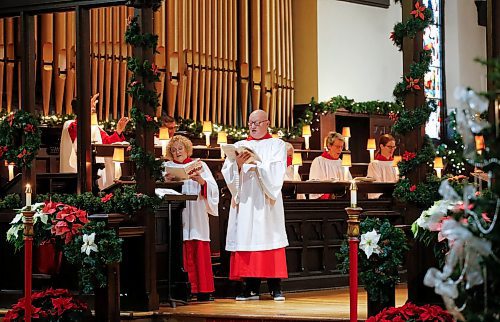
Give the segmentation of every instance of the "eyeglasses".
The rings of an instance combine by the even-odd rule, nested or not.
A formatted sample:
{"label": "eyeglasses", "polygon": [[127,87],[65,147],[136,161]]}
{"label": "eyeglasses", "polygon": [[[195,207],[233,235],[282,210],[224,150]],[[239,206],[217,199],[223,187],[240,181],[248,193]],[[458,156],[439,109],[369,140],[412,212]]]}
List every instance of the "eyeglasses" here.
{"label": "eyeglasses", "polygon": [[172,154],[176,154],[175,153],[184,151],[186,149],[183,147],[178,147],[180,148],[175,149],[177,148],[171,148],[170,151]]}
{"label": "eyeglasses", "polygon": [[396,147],[397,146],[392,146],[386,145],[384,146],[390,149],[395,149]]}
{"label": "eyeglasses", "polygon": [[268,120],[264,120],[260,121],[248,122],[248,126],[250,127],[255,126],[257,127],[266,122],[268,122]]}

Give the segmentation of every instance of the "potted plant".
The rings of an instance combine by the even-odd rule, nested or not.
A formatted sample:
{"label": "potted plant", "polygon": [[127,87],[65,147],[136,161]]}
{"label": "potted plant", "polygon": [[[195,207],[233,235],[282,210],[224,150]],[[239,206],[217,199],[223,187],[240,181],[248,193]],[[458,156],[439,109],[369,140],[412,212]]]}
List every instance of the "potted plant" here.
{"label": "potted plant", "polygon": [[119,238],[114,230],[106,228],[105,222],[90,222],[81,229],[81,234],[74,237],[71,243],[64,246],[64,254],[67,260],[78,267],[79,283],[82,291],[87,294],[92,293],[97,288],[102,288],[106,286],[107,282],[107,265],[113,263],[120,262],[122,257],[122,239]]}
{"label": "potted plant", "polygon": [[[90,312],[86,304],[73,297],[69,291],[64,289],[54,289],[50,288],[40,292],[33,293],[31,297],[32,313],[31,321],[36,321],[52,322],[60,321],[84,321],[90,316]],[[26,304],[25,298],[21,298],[17,303],[12,306],[12,309],[7,312],[3,320],[5,322],[19,322],[24,321],[25,308]]]}
{"label": "potted plant", "polygon": [[370,322],[382,322],[386,321],[405,322],[421,322],[430,321],[449,322],[453,322],[454,320],[451,314],[444,310],[440,307],[435,305],[430,305],[418,306],[409,302],[401,307],[394,307],[386,308],[375,316],[370,317],[365,321]]}
{"label": "potted plant", "polygon": [[[360,227],[361,235],[358,256],[358,272],[360,281],[363,285],[368,294],[368,308],[369,316],[379,312],[386,307],[394,306],[395,302],[395,286],[399,279],[398,271],[403,262],[407,250],[409,249],[404,232],[400,229],[390,224],[387,219],[382,220],[378,219],[368,218],[361,222]],[[347,241],[344,241],[337,256],[340,262],[339,267],[343,273],[349,273],[349,249]]]}

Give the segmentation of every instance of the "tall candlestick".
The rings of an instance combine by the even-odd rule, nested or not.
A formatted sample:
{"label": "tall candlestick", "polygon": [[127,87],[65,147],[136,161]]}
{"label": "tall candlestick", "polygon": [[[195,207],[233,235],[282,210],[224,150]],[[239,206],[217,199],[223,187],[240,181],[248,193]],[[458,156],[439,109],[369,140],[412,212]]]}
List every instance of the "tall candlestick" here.
{"label": "tall candlestick", "polygon": [[26,188],[25,192],[26,196],[26,206],[31,206],[32,203],[31,202],[32,189],[30,185],[31,184],[26,184]]}
{"label": "tall candlestick", "polygon": [[350,200],[352,209],[357,207],[357,186],[354,180],[351,181],[350,190]]}

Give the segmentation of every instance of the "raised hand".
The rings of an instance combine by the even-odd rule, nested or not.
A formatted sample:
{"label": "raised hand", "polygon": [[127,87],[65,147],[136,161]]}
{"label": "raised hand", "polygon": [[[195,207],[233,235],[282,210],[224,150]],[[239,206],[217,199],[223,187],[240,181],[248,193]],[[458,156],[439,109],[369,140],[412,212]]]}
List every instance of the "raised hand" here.
{"label": "raised hand", "polygon": [[130,119],[127,117],[122,117],[118,122],[116,131],[118,135],[121,135]]}
{"label": "raised hand", "polygon": [[98,93],[97,93],[93,95],[91,99],[91,113],[96,113],[96,107],[98,102],[98,98],[100,94]]}

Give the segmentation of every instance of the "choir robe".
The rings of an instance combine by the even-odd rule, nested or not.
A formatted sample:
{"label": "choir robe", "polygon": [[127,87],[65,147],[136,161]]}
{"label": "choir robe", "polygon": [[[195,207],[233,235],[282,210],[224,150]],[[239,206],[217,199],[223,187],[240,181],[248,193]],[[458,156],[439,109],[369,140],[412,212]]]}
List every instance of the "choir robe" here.
{"label": "choir robe", "polygon": [[[76,153],[77,149],[77,124],[75,120],[65,121],[62,131],[60,149],[60,172],[66,172],[77,173],[77,157]],[[105,163],[105,168],[97,172],[100,177],[98,181],[98,185],[101,190],[112,184],[113,184],[115,175],[115,166],[112,160],[112,157],[96,157],[96,163]],[[126,140],[123,134],[119,135],[115,132],[110,136],[96,125],[91,125],[91,142],[102,144],[110,144]]]}
{"label": "choir robe", "polygon": [[[343,160],[339,159],[335,160],[325,151],[321,156],[315,158],[312,163],[310,168],[309,179],[311,181],[327,181],[331,180],[338,181],[344,181],[344,170],[341,164]],[[330,198],[328,194],[320,195],[322,194],[311,194],[309,199],[316,199],[321,198],[326,199]],[[349,171],[348,176],[349,181],[353,179]]]}
{"label": "choir robe", "polygon": [[285,175],[287,160],[285,144],[282,140],[266,137],[264,139],[239,141],[234,145],[250,147],[261,159],[254,164],[244,164],[239,172],[236,160],[226,158],[221,171],[232,196],[230,208],[226,241],[226,250],[232,252],[231,256],[230,279],[239,279],[247,277],[266,278],[287,278],[285,247],[289,244],[286,233],[283,203],[281,191]]}
{"label": "choir robe", "polygon": [[[300,174],[294,172],[293,165],[289,165],[286,170],[285,177],[285,181],[301,181],[301,179]],[[304,194],[297,194],[296,197],[298,199],[306,199]]]}
{"label": "choir robe", "polygon": [[[183,239],[183,249],[184,267],[187,271],[192,293],[210,293],[214,291],[214,279],[212,269],[210,245],[209,215],[218,216],[219,191],[218,186],[209,168],[205,162],[201,161],[204,170],[199,174],[207,182],[202,186],[197,182],[191,179],[185,180],[182,189],[182,194],[195,195],[199,196],[197,200],[187,201],[182,213]],[[167,161],[166,166],[174,164],[174,161]],[[184,163],[192,161],[189,157]]]}
{"label": "choir robe", "polygon": [[[377,155],[376,160],[372,161],[368,166],[367,176],[374,178],[376,182],[396,182],[399,180],[399,176],[397,175],[395,167],[393,167],[393,159],[387,159],[380,155]],[[378,198],[381,194],[372,193],[367,195],[369,199],[374,199]]]}

